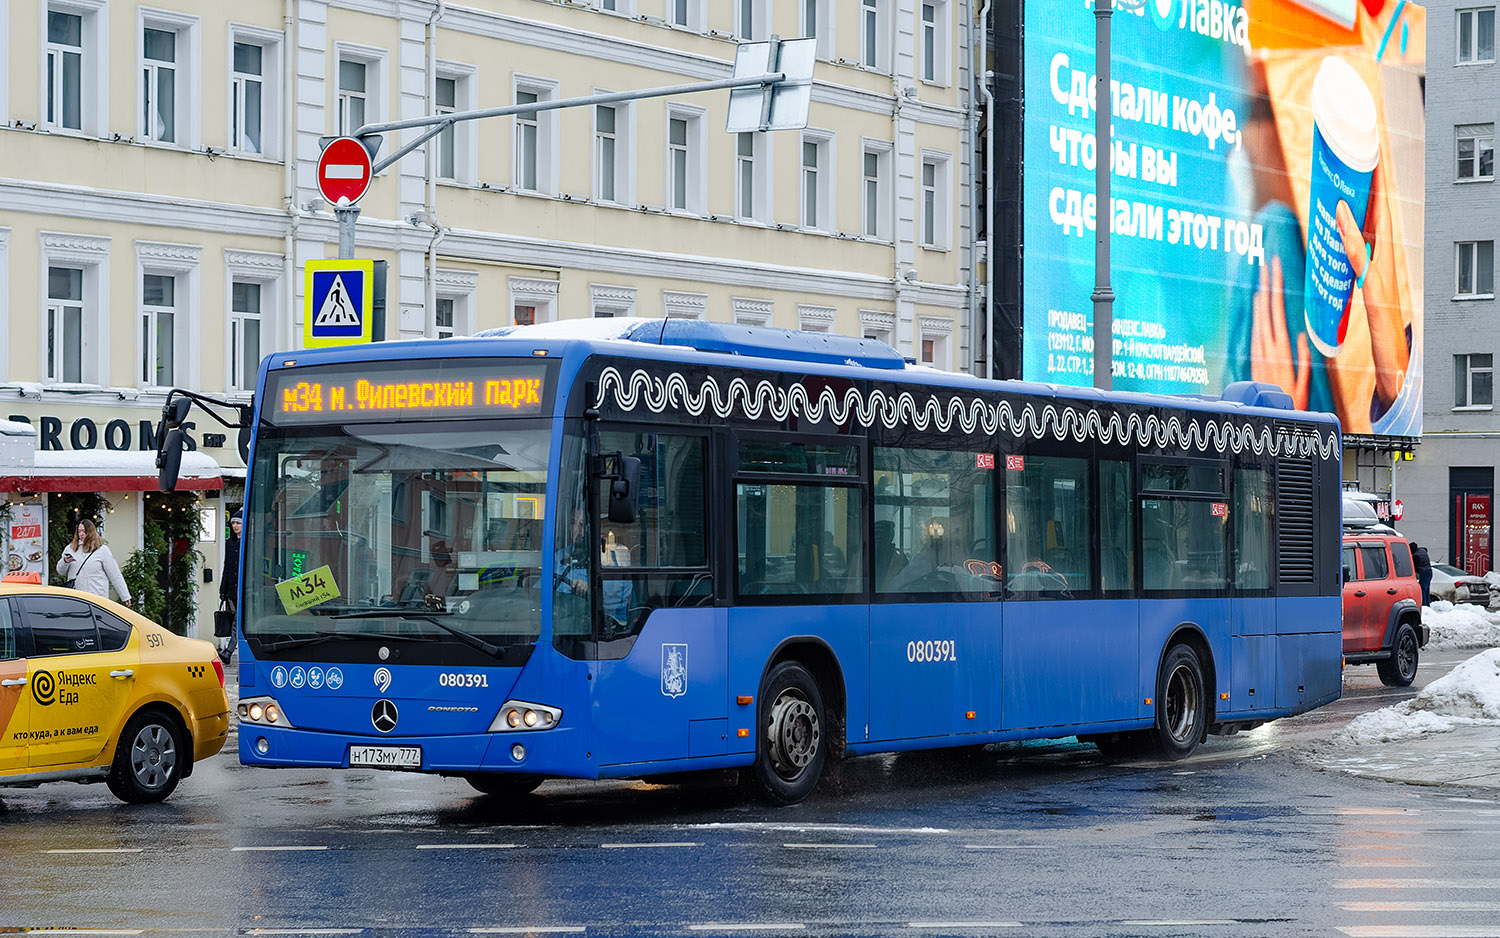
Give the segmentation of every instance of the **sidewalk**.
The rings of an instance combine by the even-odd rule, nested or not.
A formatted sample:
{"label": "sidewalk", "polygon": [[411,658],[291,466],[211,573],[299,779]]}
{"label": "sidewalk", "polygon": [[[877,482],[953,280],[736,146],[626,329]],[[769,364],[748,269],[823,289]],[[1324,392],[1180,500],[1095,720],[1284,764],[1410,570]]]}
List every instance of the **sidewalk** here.
{"label": "sidewalk", "polygon": [[1500,789],[1500,726],[1465,726],[1443,733],[1411,739],[1375,744],[1347,745],[1334,744],[1319,750],[1315,760],[1328,770],[1369,778],[1415,785],[1432,786],[1439,785]]}

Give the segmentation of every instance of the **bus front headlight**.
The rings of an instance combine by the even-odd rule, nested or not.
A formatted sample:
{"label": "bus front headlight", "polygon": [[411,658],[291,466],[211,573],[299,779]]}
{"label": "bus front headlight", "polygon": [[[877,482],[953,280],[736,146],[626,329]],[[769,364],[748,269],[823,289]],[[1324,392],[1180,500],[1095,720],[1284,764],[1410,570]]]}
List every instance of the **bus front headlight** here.
{"label": "bus front headlight", "polygon": [[511,700],[503,704],[489,728],[489,732],[510,732],[551,729],[560,721],[562,711],[558,708],[530,702]]}

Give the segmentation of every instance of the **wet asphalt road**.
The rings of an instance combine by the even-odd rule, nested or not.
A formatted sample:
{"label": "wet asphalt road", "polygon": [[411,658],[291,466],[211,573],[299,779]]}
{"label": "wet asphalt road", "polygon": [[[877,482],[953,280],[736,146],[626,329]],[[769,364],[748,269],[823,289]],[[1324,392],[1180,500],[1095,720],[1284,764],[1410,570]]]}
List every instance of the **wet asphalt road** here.
{"label": "wet asphalt road", "polygon": [[[462,781],[398,773],[255,770],[223,756],[207,761],[165,805],[132,808],[117,804],[102,786],[55,785],[0,792],[0,927],[132,933],[435,935],[470,934],[725,935],[1392,936],[1463,938],[1500,935],[1500,808],[1495,793],[1395,785],[1321,770],[1307,759],[1312,748],[1355,715],[1411,695],[1379,686],[1372,668],[1350,670],[1344,700],[1323,710],[1229,739],[1215,738],[1185,763],[1106,763],[1093,747],[1070,741],[853,760],[805,805],[779,810],[741,802],[730,787],[554,782],[517,801],[475,795]],[[1428,655],[1417,686],[1440,675],[1468,653]]]}

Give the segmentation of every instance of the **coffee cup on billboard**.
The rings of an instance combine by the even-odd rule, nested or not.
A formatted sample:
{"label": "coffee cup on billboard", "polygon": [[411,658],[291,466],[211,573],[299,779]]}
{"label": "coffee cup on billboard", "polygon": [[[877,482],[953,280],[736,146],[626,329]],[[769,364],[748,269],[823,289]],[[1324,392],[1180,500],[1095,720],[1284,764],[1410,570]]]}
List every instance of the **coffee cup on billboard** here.
{"label": "coffee cup on billboard", "polygon": [[1372,177],[1379,158],[1380,146],[1375,103],[1370,90],[1358,72],[1340,57],[1324,57],[1313,83],[1311,101],[1313,124],[1305,287],[1306,326],[1311,343],[1326,356],[1336,356],[1342,337],[1342,322],[1357,278],[1345,252],[1337,221],[1339,201],[1347,203],[1357,226],[1363,229],[1368,207]]}

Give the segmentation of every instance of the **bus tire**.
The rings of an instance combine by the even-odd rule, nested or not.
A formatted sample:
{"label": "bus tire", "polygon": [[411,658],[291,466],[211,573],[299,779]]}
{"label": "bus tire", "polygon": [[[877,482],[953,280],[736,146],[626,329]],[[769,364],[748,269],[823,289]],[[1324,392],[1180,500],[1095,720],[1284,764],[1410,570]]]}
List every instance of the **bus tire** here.
{"label": "bus tire", "polygon": [[810,795],[819,781],[829,750],[828,729],[822,694],[812,674],[798,661],[786,661],[775,666],[767,676],[758,713],[756,759],[748,774],[749,789],[769,804],[784,806],[799,803]]}
{"label": "bus tire", "polygon": [[150,709],[136,714],[129,722],[119,739],[114,761],[106,778],[107,786],[119,799],[128,803],[142,804],[161,802],[174,791],[181,779],[188,753],[184,751],[183,735],[173,721],[158,710]]}
{"label": "bus tire", "polygon": [[1187,644],[1178,644],[1171,647],[1164,659],[1158,677],[1156,705],[1156,742],[1165,758],[1175,761],[1187,758],[1195,751],[1206,729],[1207,701],[1202,665],[1196,650]]}
{"label": "bus tire", "polygon": [[540,776],[511,774],[507,773],[473,773],[462,776],[474,789],[482,794],[492,796],[520,796],[528,794],[536,789],[543,780]]}
{"label": "bus tire", "polygon": [[1377,672],[1382,683],[1388,686],[1405,687],[1411,685],[1416,675],[1419,661],[1419,651],[1416,633],[1409,623],[1403,621],[1398,627],[1392,647],[1391,655],[1388,660],[1377,662]]}

